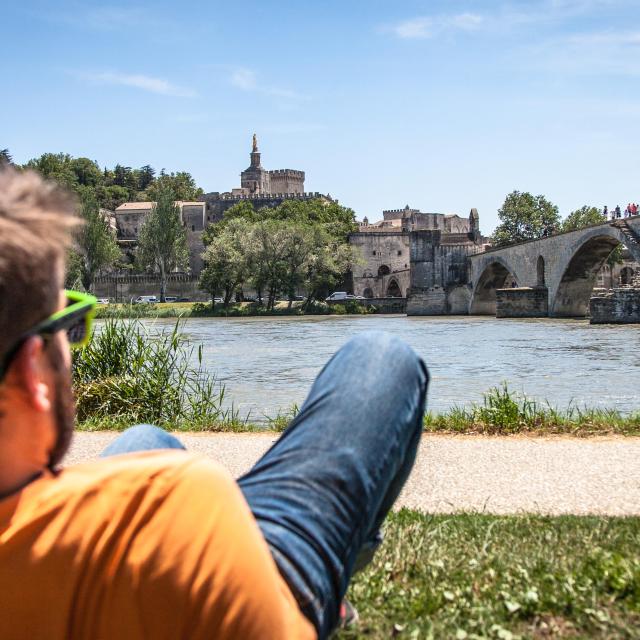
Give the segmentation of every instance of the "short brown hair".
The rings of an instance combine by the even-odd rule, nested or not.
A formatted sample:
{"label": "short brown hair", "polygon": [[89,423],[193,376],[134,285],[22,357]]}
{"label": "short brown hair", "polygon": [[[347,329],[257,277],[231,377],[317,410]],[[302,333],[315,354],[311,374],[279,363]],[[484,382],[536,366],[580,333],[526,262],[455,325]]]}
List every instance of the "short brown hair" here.
{"label": "short brown hair", "polygon": [[31,171],[20,172],[12,168],[0,168],[0,361],[21,335],[53,313],[58,306],[67,249],[70,243],[72,228],[79,222],[75,212],[75,200],[69,193]]}

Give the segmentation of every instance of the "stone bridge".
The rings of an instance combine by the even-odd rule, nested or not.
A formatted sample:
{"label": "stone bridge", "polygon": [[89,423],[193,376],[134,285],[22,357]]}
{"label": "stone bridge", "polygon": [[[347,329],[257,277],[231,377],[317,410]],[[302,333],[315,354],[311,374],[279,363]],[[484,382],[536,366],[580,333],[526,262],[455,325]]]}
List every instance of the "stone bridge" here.
{"label": "stone bridge", "polygon": [[[513,315],[508,313],[500,313],[500,301],[507,298],[523,311],[514,315],[547,315],[553,317],[578,317],[588,315],[589,302],[598,272],[614,248],[623,243],[635,259],[640,262],[640,215],[591,226],[541,239],[490,250],[470,257],[470,282],[473,291],[468,313],[480,315]],[[511,292],[505,289],[508,282],[515,282],[516,288]]]}

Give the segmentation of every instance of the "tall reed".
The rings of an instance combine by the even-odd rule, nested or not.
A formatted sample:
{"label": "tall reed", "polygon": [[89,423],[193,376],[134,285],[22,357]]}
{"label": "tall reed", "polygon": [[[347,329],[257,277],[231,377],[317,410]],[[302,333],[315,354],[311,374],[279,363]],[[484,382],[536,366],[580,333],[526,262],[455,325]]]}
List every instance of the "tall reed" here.
{"label": "tall reed", "polygon": [[222,409],[226,387],[216,381],[215,376],[205,370],[202,358],[202,346],[197,347],[197,367],[192,365],[195,348],[183,334],[180,320],[170,331],[150,332],[140,321],[114,318],[105,320],[88,345],[74,355],[73,380],[77,403],[77,417],[79,422],[98,422],[106,420],[115,427],[142,422],[152,423],[167,428],[208,429],[224,423],[227,429],[234,426],[238,419],[233,410]]}

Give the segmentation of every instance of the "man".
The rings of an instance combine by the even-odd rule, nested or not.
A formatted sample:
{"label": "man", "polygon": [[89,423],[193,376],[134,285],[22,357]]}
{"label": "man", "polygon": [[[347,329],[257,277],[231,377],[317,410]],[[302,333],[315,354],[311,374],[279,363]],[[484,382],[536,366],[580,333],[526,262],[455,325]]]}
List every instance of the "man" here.
{"label": "man", "polygon": [[425,366],[407,345],[387,334],[369,334],[352,339],[321,371],[296,419],[266,455],[237,483],[215,463],[186,453],[172,435],[150,426],[136,426],[112,443],[102,460],[69,468],[59,467],[70,442],[74,418],[69,345],[85,342],[94,303],[90,296],[62,291],[65,251],[76,220],[69,199],[35,174],[0,171],[0,593],[0,639],[154,638],[326,638],[336,626],[342,601],[354,569],[366,561],[379,542],[379,528],[409,474],[420,437],[428,375]]}

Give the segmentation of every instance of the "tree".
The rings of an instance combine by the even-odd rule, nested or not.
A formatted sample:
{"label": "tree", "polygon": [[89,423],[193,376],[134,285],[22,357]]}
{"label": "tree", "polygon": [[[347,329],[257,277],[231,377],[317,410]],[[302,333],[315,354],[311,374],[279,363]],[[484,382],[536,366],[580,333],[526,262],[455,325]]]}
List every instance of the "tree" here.
{"label": "tree", "polygon": [[566,219],[562,222],[561,229],[563,231],[570,231],[579,229],[587,226],[604,222],[605,220],[601,211],[595,207],[585,205],[569,214]]}
{"label": "tree", "polygon": [[307,298],[304,304],[305,311],[314,300],[324,298],[336,284],[341,281],[345,274],[353,265],[356,260],[355,248],[349,244],[341,243],[331,239],[325,231],[316,227],[314,231],[314,247],[305,264],[306,274],[303,284],[307,292]]}
{"label": "tree", "polygon": [[65,278],[65,289],[77,289],[82,286],[83,266],[84,262],[83,257],[77,250],[71,249],[68,253],[67,258]]}
{"label": "tree", "polygon": [[212,240],[202,255],[205,265],[200,277],[200,287],[211,295],[212,302],[217,294],[222,293],[224,308],[228,307],[234,293],[246,280],[249,275],[249,263],[251,253],[249,249],[252,231],[249,225],[240,219],[229,224],[220,235]]}
{"label": "tree", "polygon": [[155,174],[155,170],[149,165],[145,165],[139,169],[138,174],[138,190],[144,190],[153,182]]}
{"label": "tree", "polygon": [[189,256],[185,230],[181,223],[179,207],[175,203],[174,193],[169,189],[165,189],[158,192],[157,201],[143,225],[139,235],[139,242],[137,252],[137,262],[144,268],[159,272],[160,278],[160,301],[165,302],[167,277],[170,272],[176,269],[185,269],[189,263]]}
{"label": "tree", "polygon": [[[84,223],[77,235],[78,253],[80,263],[79,268],[82,284],[86,291],[92,291],[95,276],[103,269],[110,267],[114,262],[120,258],[120,251],[116,241],[109,227],[108,221],[102,215],[97,200],[88,192],[82,200],[81,213]],[[78,268],[78,257],[73,256],[69,265]]]}
{"label": "tree", "polygon": [[[606,219],[598,208],[585,205],[569,214],[562,224],[561,231],[568,231],[576,230],[588,226],[605,222]],[[623,263],[623,246],[618,244],[608,256],[607,263],[611,266]]]}
{"label": "tree", "polygon": [[75,173],[77,182],[79,185],[95,187],[97,185],[103,183],[103,174],[97,163],[87,158],[82,157],[80,158],[75,158],[70,160],[69,165],[72,171]]}
{"label": "tree", "polygon": [[528,240],[546,237],[557,231],[559,227],[559,217],[558,208],[541,195],[535,196],[527,192],[512,191],[506,198],[504,203],[497,213],[501,222],[493,233],[493,245],[498,246],[504,246]]}
{"label": "tree", "polygon": [[162,191],[168,189],[172,190],[175,195],[175,199],[179,201],[195,201],[199,196],[203,194],[203,190],[197,187],[193,178],[188,172],[180,172],[167,174],[163,172],[150,184],[146,190],[146,196],[149,200],[154,201],[158,199],[158,194]]}
{"label": "tree", "polygon": [[32,169],[42,174],[45,178],[56,181],[63,186],[75,191],[77,191],[78,182],[77,177],[71,165],[72,157],[68,154],[60,153],[56,154],[52,153],[44,153],[39,158],[35,158],[26,163],[25,168]]}

